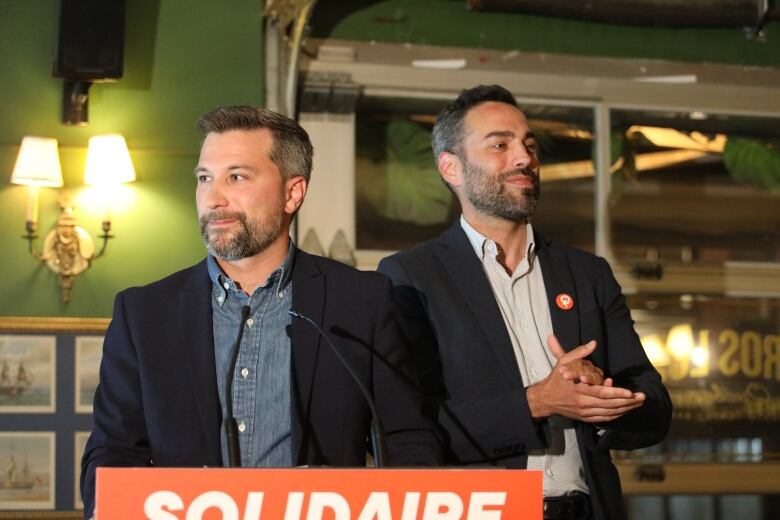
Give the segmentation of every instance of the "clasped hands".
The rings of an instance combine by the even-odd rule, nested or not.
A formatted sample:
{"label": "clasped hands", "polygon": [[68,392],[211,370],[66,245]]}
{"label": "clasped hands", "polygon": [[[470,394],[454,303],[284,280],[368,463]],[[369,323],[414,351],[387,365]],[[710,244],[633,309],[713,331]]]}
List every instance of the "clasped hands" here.
{"label": "clasped hands", "polygon": [[568,352],[564,351],[555,336],[551,335],[548,339],[548,346],[557,359],[557,363],[545,379],[527,388],[527,401],[533,418],[538,419],[557,414],[573,419],[590,423],[609,422],[642,405],[646,397],[644,393],[614,386],[612,378],[605,378],[602,370],[586,359],[596,348],[596,341],[591,341]]}

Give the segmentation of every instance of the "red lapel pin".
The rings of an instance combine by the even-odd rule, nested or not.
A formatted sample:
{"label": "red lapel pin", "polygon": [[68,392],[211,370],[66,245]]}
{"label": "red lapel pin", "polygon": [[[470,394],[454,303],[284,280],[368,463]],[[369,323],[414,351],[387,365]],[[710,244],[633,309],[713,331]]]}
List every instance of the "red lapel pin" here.
{"label": "red lapel pin", "polygon": [[569,294],[565,293],[559,293],[556,298],[556,303],[559,308],[566,311],[570,310],[574,305],[574,300]]}

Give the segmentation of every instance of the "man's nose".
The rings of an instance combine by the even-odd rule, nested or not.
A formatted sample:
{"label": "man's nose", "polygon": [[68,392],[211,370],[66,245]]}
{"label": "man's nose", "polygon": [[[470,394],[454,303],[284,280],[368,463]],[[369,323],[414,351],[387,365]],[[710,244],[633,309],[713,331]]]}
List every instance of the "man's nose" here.
{"label": "man's nose", "polygon": [[212,182],[209,186],[205,201],[208,208],[213,209],[227,205],[227,199],[222,188],[221,188],[217,182]]}
{"label": "man's nose", "polygon": [[524,144],[518,144],[515,148],[515,153],[513,159],[513,164],[515,168],[533,168],[538,165],[538,160],[535,153],[534,153]]}

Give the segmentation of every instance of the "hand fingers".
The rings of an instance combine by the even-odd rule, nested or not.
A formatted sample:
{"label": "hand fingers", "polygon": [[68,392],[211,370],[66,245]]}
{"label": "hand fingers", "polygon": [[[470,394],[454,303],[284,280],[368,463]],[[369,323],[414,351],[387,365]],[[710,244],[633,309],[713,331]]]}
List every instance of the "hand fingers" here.
{"label": "hand fingers", "polygon": [[[610,400],[611,399],[639,399],[644,400],[644,394],[640,393],[634,394],[631,390],[623,388],[603,385],[582,385],[577,387],[576,386],[576,391],[582,395],[598,399]],[[641,395],[641,397],[636,397]]]}
{"label": "hand fingers", "polygon": [[567,353],[565,351],[557,339],[554,335],[550,335],[547,339],[547,344],[551,351],[558,360]]}
{"label": "hand fingers", "polygon": [[574,362],[559,366],[557,370],[562,375],[565,380],[583,383],[591,385],[601,385],[604,379],[602,370],[586,361],[584,362]]}
{"label": "hand fingers", "polygon": [[592,340],[584,345],[579,346],[572,350],[559,357],[558,358],[558,362],[561,363],[571,362],[572,361],[582,359],[588,356],[593,352],[596,347],[596,340]]}
{"label": "hand fingers", "polygon": [[596,408],[588,410],[587,414],[583,414],[580,418],[581,422],[594,423],[608,422],[620,418],[628,412],[637,408],[644,403],[639,402],[627,406],[611,409],[600,409]]}
{"label": "hand fingers", "polygon": [[592,370],[581,374],[579,378],[579,382],[582,383],[593,386],[594,385],[599,385],[603,384],[603,373],[599,370]]}

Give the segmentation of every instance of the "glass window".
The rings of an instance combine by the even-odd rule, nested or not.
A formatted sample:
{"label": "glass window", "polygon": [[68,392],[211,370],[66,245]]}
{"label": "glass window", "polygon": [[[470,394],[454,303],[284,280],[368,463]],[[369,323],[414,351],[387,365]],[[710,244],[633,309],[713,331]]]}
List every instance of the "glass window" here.
{"label": "glass window", "polygon": [[[358,249],[396,250],[409,247],[440,234],[460,216],[460,209],[456,199],[442,183],[431,151],[430,134],[436,116],[448,100],[364,97],[359,105],[356,120],[356,232]],[[542,166],[542,198],[533,221],[540,231],[572,245],[591,250],[594,246],[594,170],[592,160],[593,138],[593,112],[591,108],[521,103],[521,108],[525,113],[540,145]]]}
{"label": "glass window", "polygon": [[628,110],[613,110],[612,117],[613,178],[610,197],[613,252],[619,260],[637,265],[644,260],[720,263],[731,261],[780,262],[780,119],[687,113]]}

